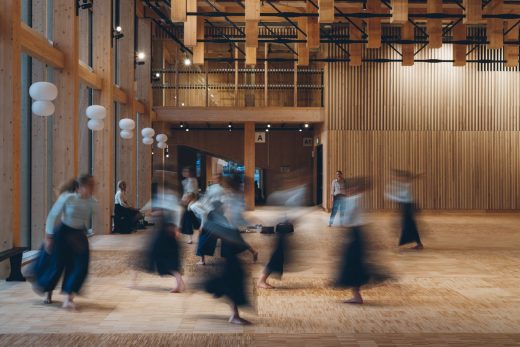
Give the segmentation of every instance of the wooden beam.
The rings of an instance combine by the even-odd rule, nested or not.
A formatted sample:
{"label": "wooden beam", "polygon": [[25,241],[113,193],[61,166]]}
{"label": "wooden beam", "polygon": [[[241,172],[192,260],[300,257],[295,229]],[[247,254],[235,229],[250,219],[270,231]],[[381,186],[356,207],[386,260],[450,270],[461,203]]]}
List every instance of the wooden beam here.
{"label": "wooden beam", "polygon": [[[410,66],[414,65],[414,54],[415,44],[402,44],[402,66]],[[404,40],[414,40],[414,26],[409,22],[407,22],[401,26],[401,38]]]}
{"label": "wooden beam", "polygon": [[[466,44],[453,44],[453,57],[454,61],[453,65],[458,67],[465,66],[466,62]],[[458,23],[452,30],[454,40],[458,41],[461,40],[466,40],[466,25],[462,23]]]}
{"label": "wooden beam", "polygon": [[244,183],[244,194],[246,209],[249,210],[253,210],[255,206],[255,185],[254,181],[255,169],[255,123],[250,121],[244,123],[244,164],[245,168]]}
{"label": "wooden beam", "polygon": [[[504,47],[504,59],[506,60],[505,67],[513,67],[518,66],[519,62],[519,48],[517,45],[513,45],[505,44]],[[517,25],[514,29],[509,31],[505,36],[505,41],[519,41],[519,36],[520,26]],[[513,27],[516,23],[516,20],[509,20],[506,27],[509,28]]]}
{"label": "wooden beam", "polygon": [[318,18],[320,23],[333,23],[335,18],[334,0],[318,0],[319,8],[318,13],[319,11],[319,16]]}
{"label": "wooden beam", "polygon": [[[488,18],[487,20],[486,33],[489,43],[488,47],[492,49],[498,49],[503,47],[504,37],[504,20],[499,18]],[[486,14],[503,14],[503,10],[504,0],[491,0],[491,2],[487,5],[486,10]]]}
{"label": "wooden beam", "polygon": [[0,110],[2,115],[0,119],[0,177],[2,181],[0,188],[2,203],[0,210],[0,215],[4,232],[0,233],[0,251],[14,247],[26,246],[21,243],[20,217],[21,189],[21,143],[20,139],[21,125],[21,58],[21,42],[19,27],[21,15],[21,7],[20,0],[1,0],[0,5]]}
{"label": "wooden beam", "polygon": [[[307,32],[307,48],[311,49],[311,50],[320,48],[320,25],[317,17],[306,17],[307,24],[307,29],[306,34]],[[306,1],[306,13],[318,13],[318,9],[312,5],[310,1]]]}
{"label": "wooden beam", "polygon": [[135,1],[136,5],[135,13],[138,18],[144,18],[145,16],[145,9],[144,5],[142,1]]}
{"label": "wooden beam", "polygon": [[65,66],[65,57],[62,51],[56,48],[41,34],[35,30],[29,27],[25,23],[21,23],[19,33],[22,50],[29,55],[58,69],[63,69]]}
{"label": "wooden beam", "polygon": [[[353,43],[349,44],[349,48],[350,58],[349,66],[353,67],[362,66],[362,55],[363,43]],[[349,24],[349,38],[353,40],[362,40],[362,32],[352,24]],[[359,19],[352,19],[352,22],[361,28],[363,22]]]}
{"label": "wooden beam", "polygon": [[93,163],[93,173],[98,183],[97,195],[96,197],[99,203],[98,216],[94,222],[94,231],[99,234],[107,234],[111,232],[111,219],[113,203],[113,194],[115,193],[114,180],[114,145],[115,141],[114,136],[114,112],[113,61],[112,38],[110,34],[112,30],[112,5],[111,1],[94,1],[93,6],[93,29],[94,55],[93,66],[102,79],[103,88],[94,95],[95,103],[104,106],[107,112],[107,117],[104,123],[104,130],[93,132],[93,155],[95,159]]}
{"label": "wooden beam", "polygon": [[256,65],[257,48],[255,47],[245,47],[245,54],[246,52],[245,63],[247,65]]}
{"label": "wooden beam", "polygon": [[146,113],[146,105],[142,102],[138,100],[134,99],[133,101],[134,105],[133,107],[135,111],[143,115]]}
{"label": "wooden beam", "polygon": [[118,86],[117,85],[113,85],[112,87],[113,91],[112,93],[114,101],[121,104],[127,104],[128,102],[128,97],[126,92]]}
{"label": "wooden beam", "polygon": [[[205,43],[203,42],[197,42],[196,46],[193,49],[193,64],[196,65],[204,65],[205,49]],[[204,39],[205,35],[205,29],[204,18],[199,16],[197,19],[197,40],[202,40]]]}
{"label": "wooden beam", "polygon": [[[191,47],[195,47],[197,43],[197,16],[188,16],[184,24],[184,45]],[[197,12],[197,0],[186,0],[186,6],[187,12]]]}
{"label": "wooden beam", "polygon": [[[297,65],[304,66],[309,66],[309,49],[306,42],[297,43],[297,50],[298,56]],[[308,33],[307,25],[307,18],[298,18],[298,25],[303,32]],[[297,31],[297,39],[305,40],[306,36],[301,32]],[[307,38],[309,37],[307,33]]]}
{"label": "wooden beam", "polygon": [[79,72],[78,70],[79,79],[87,85],[92,88],[96,90],[100,90],[102,87],[102,82],[103,82],[101,77],[93,71],[93,69],[88,66],[81,61],[79,61]]}
{"label": "wooden beam", "polygon": [[53,153],[53,188],[57,189],[62,183],[77,175],[79,170],[79,156],[78,145],[79,133],[78,129],[79,119],[79,18],[76,14],[76,8],[75,3],[68,0],[53,0],[54,18],[58,19],[53,22],[53,39],[57,46],[64,55],[64,68],[54,72],[54,82],[57,87],[59,96],[54,102],[56,111],[53,117],[53,139],[52,143]]}
{"label": "wooden beam", "polygon": [[260,21],[260,11],[261,13],[260,7],[261,5],[260,0],[245,0],[245,20],[246,22],[251,21]]}
{"label": "wooden beam", "polygon": [[402,24],[406,23],[408,20],[408,0],[392,0],[391,3],[392,8],[391,13],[392,16],[390,20],[391,23]]}
{"label": "wooden beam", "polygon": [[171,0],[171,18],[172,22],[186,22],[187,18],[186,11],[187,13],[187,0]]}
{"label": "wooden beam", "polygon": [[465,16],[463,20],[464,25],[465,24],[479,24],[482,19],[482,1],[480,0],[463,0],[463,7],[465,8],[464,12]]}
{"label": "wooden beam", "polygon": [[259,32],[258,25],[258,21],[246,21],[245,25],[246,47],[252,47],[257,48],[258,46],[258,38]]}
{"label": "wooden beam", "polygon": [[[381,18],[369,18],[367,21],[368,41],[366,47],[369,48],[381,48],[381,36],[382,32],[381,25]],[[370,13],[381,13],[381,0],[368,0],[367,4],[367,8]]]}
{"label": "wooden beam", "polygon": [[219,107],[154,107],[157,114],[157,120],[168,122],[234,122],[238,123],[248,121],[253,121],[259,123],[264,123],[268,122],[277,123],[299,123],[303,122],[314,123],[323,122],[325,118],[325,113],[324,108],[318,107]]}
{"label": "wooden beam", "polygon": [[[442,19],[431,18],[427,20],[427,29],[429,44],[429,48],[438,48],[442,47]],[[442,0],[427,0],[427,13],[432,14],[442,13],[443,9]]]}

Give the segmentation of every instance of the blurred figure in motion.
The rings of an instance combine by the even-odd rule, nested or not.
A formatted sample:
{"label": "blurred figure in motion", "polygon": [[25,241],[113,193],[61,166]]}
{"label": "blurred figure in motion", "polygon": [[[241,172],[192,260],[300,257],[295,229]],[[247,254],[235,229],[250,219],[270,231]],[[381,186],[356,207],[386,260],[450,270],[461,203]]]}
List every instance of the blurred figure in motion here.
{"label": "blurred figure in motion", "polygon": [[179,293],[185,290],[185,285],[181,273],[181,261],[180,257],[181,251],[179,244],[177,240],[180,235],[179,229],[180,217],[182,213],[182,208],[175,193],[166,182],[163,188],[159,188],[152,200],[151,205],[153,210],[152,215],[154,223],[154,230],[145,253],[145,258],[141,265],[143,269],[149,272],[156,272],[161,276],[171,275],[175,277],[176,284],[171,291],[173,293]]}
{"label": "blurred figure in motion", "polygon": [[200,219],[196,215],[192,209],[192,206],[196,203],[197,195],[191,192],[184,195],[183,198],[182,203],[185,208],[182,218],[181,225],[181,231],[183,235],[188,235],[188,239],[187,243],[192,245],[193,241],[193,237],[194,229],[199,229],[201,224]]}
{"label": "blurred figure in motion", "polygon": [[93,177],[89,175],[83,175],[78,178],[77,183],[71,181],[64,187],[64,191],[59,197],[49,212],[46,223],[45,252],[51,255],[49,262],[43,271],[37,272],[35,287],[42,292],[47,292],[46,303],[52,303],[52,293],[63,273],[62,290],[67,296],[62,308],[75,309],[74,295],[79,293],[88,273],[90,251],[86,231],[97,208],[97,201],[92,197],[96,183]]}
{"label": "blurred figure in motion", "polygon": [[215,183],[209,186],[202,198],[196,201],[191,207],[192,210],[200,221],[200,232],[197,246],[196,255],[202,258],[196,265],[206,265],[205,258],[207,256],[213,256],[215,251],[218,239],[213,234],[209,232],[205,226],[207,220],[214,220],[214,215],[213,211],[215,208],[214,203],[221,200],[220,199],[224,193],[224,189],[222,186],[223,179],[221,174],[216,174],[213,179]]}
{"label": "blurred figure in motion", "polygon": [[373,284],[382,282],[389,277],[384,275],[368,262],[366,242],[363,233],[363,226],[364,224],[361,205],[363,197],[363,193],[369,188],[370,184],[369,178],[363,177],[356,178],[349,178],[346,185],[345,209],[342,225],[347,228],[347,240],[344,249],[338,277],[336,281],[336,287],[352,288],[352,298],[344,302],[351,304],[363,304],[363,299],[361,295],[361,287],[369,283]]}
{"label": "blurred figure in motion", "polygon": [[342,171],[336,171],[336,176],[331,185],[331,189],[332,209],[330,217],[328,226],[330,227],[333,225],[335,217],[339,209],[340,214],[340,218],[343,218],[344,214],[345,206],[345,181]]}
{"label": "blurred figure in motion", "polygon": [[280,280],[284,271],[284,266],[287,266],[291,259],[290,252],[292,248],[290,241],[294,225],[298,218],[298,214],[305,204],[305,200],[308,193],[308,189],[307,178],[305,174],[297,170],[285,176],[284,175],[277,191],[268,196],[267,203],[270,205],[282,206],[286,210],[281,212],[282,216],[279,217],[282,223],[277,224],[275,247],[269,260],[262,272],[257,283],[257,288],[270,289],[275,289],[272,285],[267,283],[267,279],[272,275],[276,276]]}
{"label": "blurred figure in motion", "polygon": [[253,256],[255,263],[258,257],[258,252],[249,245],[242,237],[239,231],[240,227],[248,224],[243,217],[244,207],[243,195],[240,189],[241,184],[239,175],[235,175],[232,177],[224,177],[223,182],[224,191],[219,200],[213,202],[213,210],[208,218],[205,222],[204,227],[214,237],[221,239],[221,254],[225,261],[217,275],[207,280],[205,287],[206,291],[217,297],[225,296],[231,301],[232,313],[229,322],[233,324],[250,324],[250,322],[240,317],[239,311],[239,307],[248,304],[245,281],[246,275],[238,255],[244,251],[249,251]]}
{"label": "blurred figure in motion", "polygon": [[392,182],[387,187],[385,195],[388,199],[399,203],[402,217],[402,225],[399,246],[411,243],[417,243],[412,249],[420,250],[424,248],[420,238],[415,218],[415,207],[411,190],[411,185],[414,179],[422,175],[420,174],[416,175],[404,170],[395,170],[394,168]]}
{"label": "blurred figure in motion", "polygon": [[131,207],[126,197],[127,185],[125,181],[121,180],[116,184],[118,189],[115,195],[114,214],[114,228],[113,232],[120,233],[129,233],[137,229],[139,219],[143,218],[142,214],[140,213],[138,209]]}

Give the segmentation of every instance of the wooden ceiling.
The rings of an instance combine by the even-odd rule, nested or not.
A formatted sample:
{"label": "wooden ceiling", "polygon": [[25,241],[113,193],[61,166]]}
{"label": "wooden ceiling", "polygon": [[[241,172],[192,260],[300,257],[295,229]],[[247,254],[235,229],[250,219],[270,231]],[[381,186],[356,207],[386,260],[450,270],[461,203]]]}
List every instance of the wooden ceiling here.
{"label": "wooden ceiling", "polygon": [[[193,54],[193,63],[199,65],[212,58],[215,45],[220,45],[229,51],[230,46],[235,48],[234,58],[244,57],[246,65],[255,65],[259,59],[267,59],[267,46],[280,44],[300,66],[306,66],[312,61],[327,61],[326,46],[335,45],[345,53],[344,60],[349,61],[351,66],[359,66],[364,62],[365,50],[378,49],[385,45],[396,45],[402,58],[402,65],[413,65],[417,44],[437,49],[447,44],[453,47],[453,65],[464,67],[468,51],[475,45],[486,45],[491,49],[503,49],[503,62],[510,67],[519,65],[520,0],[509,1],[503,0],[299,0],[274,1],[246,0],[202,0],[165,0],[161,1],[143,0],[141,11],[154,19],[183,50]],[[399,27],[400,37],[389,39],[381,34],[386,26]],[[480,37],[468,36],[469,26],[485,28],[484,35]],[[218,37],[205,35],[211,29],[220,30]],[[289,34],[280,33],[280,28],[288,28]]]}

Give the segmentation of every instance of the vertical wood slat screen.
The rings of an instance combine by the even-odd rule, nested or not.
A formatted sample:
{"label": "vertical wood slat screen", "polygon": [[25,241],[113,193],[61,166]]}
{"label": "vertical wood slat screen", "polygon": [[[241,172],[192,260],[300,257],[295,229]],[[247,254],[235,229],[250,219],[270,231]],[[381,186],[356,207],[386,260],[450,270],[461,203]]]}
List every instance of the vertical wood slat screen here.
{"label": "vertical wood slat screen", "polygon": [[[350,67],[346,62],[329,63],[327,101],[329,132],[328,180],[340,168],[347,176],[368,175],[374,179],[374,185],[365,202],[368,209],[387,209],[393,205],[384,199],[384,188],[391,168],[407,169],[416,172],[424,172],[424,176],[414,183],[414,195],[420,207],[428,209],[456,209],[503,210],[520,208],[520,72],[516,69],[503,68],[503,64],[483,64],[469,63],[464,67],[453,67],[451,63],[432,64],[419,62],[411,67],[404,67],[399,63],[365,63],[359,68]],[[451,45],[445,45],[439,49],[423,49],[415,59],[452,59]],[[500,59],[503,51],[482,49],[475,50],[468,58]],[[398,54],[388,48],[378,50],[365,50],[367,57],[400,59]],[[332,56],[341,54],[337,48],[331,47],[329,51]]]}

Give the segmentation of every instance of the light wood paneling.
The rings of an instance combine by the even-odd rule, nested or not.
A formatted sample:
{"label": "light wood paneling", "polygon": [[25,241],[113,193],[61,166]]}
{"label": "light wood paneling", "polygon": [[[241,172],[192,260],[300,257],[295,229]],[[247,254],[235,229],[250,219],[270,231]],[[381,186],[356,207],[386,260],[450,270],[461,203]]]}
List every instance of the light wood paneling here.
{"label": "light wood paneling", "polygon": [[[520,76],[517,72],[492,71],[498,68],[474,64],[463,67],[454,67],[448,64],[416,64],[412,67],[404,69],[397,64],[367,64],[359,69],[349,69],[347,63],[333,63],[328,66],[328,83],[326,102],[328,129],[328,142],[326,190],[335,169],[342,169],[347,176],[368,175],[374,178],[375,184],[366,202],[368,208],[381,209],[393,206],[383,198],[385,181],[391,168],[400,168],[426,174],[414,183],[414,192],[420,207],[430,209],[463,209],[494,210],[520,208],[519,192],[520,188],[520,116]],[[419,54],[417,59],[450,57],[451,49],[444,47],[434,50],[426,49]],[[388,50],[385,56],[391,58],[397,55]]]}
{"label": "light wood paneling", "polygon": [[79,125],[79,19],[76,15],[75,3],[68,0],[54,0],[53,4],[54,10],[54,18],[61,18],[53,23],[54,41],[59,47],[65,58],[64,69],[55,71],[54,82],[58,89],[58,97],[54,102],[56,109],[53,119],[53,185],[55,189],[71,178],[78,175],[79,159],[78,151]]}
{"label": "light wood paneling", "polygon": [[21,70],[20,57],[21,51],[19,31],[12,29],[18,27],[20,15],[20,0],[5,0],[0,2],[0,107],[2,114],[0,118],[0,143],[2,150],[0,161],[0,176],[2,183],[0,190],[1,198],[0,215],[2,222],[2,228],[0,232],[0,251],[16,246],[21,246],[20,223],[20,213],[19,209],[20,203],[20,140],[21,118]]}
{"label": "light wood paneling", "polygon": [[335,14],[334,5],[334,0],[318,0],[319,8],[319,22],[322,23],[330,23],[334,22],[334,12]]}
{"label": "light wood paneling", "polygon": [[110,34],[112,31],[111,18],[112,14],[111,7],[111,2],[99,1],[95,1],[93,7],[94,51],[95,51],[93,64],[95,69],[103,80],[103,89],[95,94],[95,103],[104,106],[107,111],[107,116],[105,120],[103,130],[94,132],[94,143],[93,154],[94,158],[93,171],[95,177],[98,183],[98,187],[96,196],[99,202],[99,215],[95,222],[94,229],[96,233],[101,234],[111,233],[111,217],[113,205],[113,197],[115,193],[114,182],[114,125],[113,68],[112,64],[113,58],[113,54]]}
{"label": "light wood paneling", "polygon": [[403,24],[407,22],[408,20],[408,0],[392,0],[391,3],[392,8],[391,10],[392,18],[391,16],[391,21],[392,23]]}

